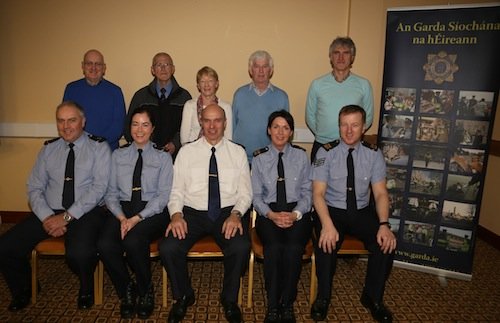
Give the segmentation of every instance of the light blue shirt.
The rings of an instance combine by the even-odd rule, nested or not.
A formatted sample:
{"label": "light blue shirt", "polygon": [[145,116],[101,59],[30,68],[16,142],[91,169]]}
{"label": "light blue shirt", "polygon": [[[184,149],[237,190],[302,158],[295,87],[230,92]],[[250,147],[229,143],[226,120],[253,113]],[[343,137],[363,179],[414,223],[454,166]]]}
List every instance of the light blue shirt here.
{"label": "light blue shirt", "polygon": [[[347,209],[346,199],[347,195],[347,159],[349,146],[342,141],[336,146],[328,151],[322,146],[317,153],[312,172],[312,181],[327,182],[327,187],[325,198],[326,204],[329,206],[342,209]],[[355,190],[358,210],[368,206],[370,198],[370,184],[374,184],[384,180],[386,176],[386,166],[382,152],[369,147],[369,144],[358,143],[354,148],[353,154],[355,182]]]}
{"label": "light blue shirt", "polygon": [[[311,166],[306,153],[303,149],[294,147],[288,143],[283,150],[283,154],[282,159],[284,168],[286,195],[288,203],[298,202],[293,211],[298,211],[303,215],[311,210],[312,200]],[[253,203],[256,210],[259,214],[266,216],[271,210],[269,206],[270,203],[275,203],[277,199],[276,185],[278,177],[277,168],[279,157],[279,152],[272,144],[267,146],[267,150],[254,157],[252,163],[252,175]]]}
{"label": "light blue shirt", "polygon": [[311,82],[306,103],[306,123],[315,136],[315,140],[320,143],[324,144],[340,138],[338,121],[340,109],[347,105],[357,105],[363,108],[366,112],[366,124],[367,128],[371,126],[373,119],[373,95],[371,86],[369,81],[352,73],[342,82],[337,82],[331,72]]}
{"label": "light blue shirt", "polygon": [[[75,156],[74,185],[75,201],[67,211],[75,218],[79,218],[100,204],[107,189],[110,171],[111,150],[108,143],[84,132],[74,143],[73,149]],[[68,144],[61,138],[47,141],[39,153],[36,161],[28,180],[27,186],[30,205],[35,215],[42,221],[49,216],[54,214],[54,210],[63,210],[62,200],[67,156],[70,150]]]}

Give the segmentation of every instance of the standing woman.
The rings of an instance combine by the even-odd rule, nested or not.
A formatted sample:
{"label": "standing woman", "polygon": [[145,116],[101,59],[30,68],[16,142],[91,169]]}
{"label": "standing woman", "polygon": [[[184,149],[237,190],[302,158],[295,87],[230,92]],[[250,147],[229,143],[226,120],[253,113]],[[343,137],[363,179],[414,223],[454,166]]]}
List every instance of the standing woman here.
{"label": "standing woman", "polygon": [[295,322],[293,304],[296,298],[298,281],[300,277],[304,248],[311,236],[312,225],[310,215],[312,192],[310,176],[311,168],[306,152],[302,148],[290,144],[294,129],[294,121],[292,115],[283,109],[272,113],[268,120],[267,132],[271,139],[270,145],[255,152],[252,164],[252,172],[253,204],[258,214],[256,221],[256,230],[263,244],[264,254],[264,271],[268,310],[265,319],[265,323],[278,322]]}
{"label": "standing woman", "polygon": [[197,73],[196,79],[197,85],[200,95],[196,98],[187,101],[184,106],[183,111],[180,133],[181,144],[183,145],[187,143],[198,139],[203,135],[200,121],[201,115],[201,111],[207,106],[214,103],[223,108],[225,112],[227,122],[224,135],[227,139],[232,139],[232,109],[229,103],[219,99],[216,95],[219,85],[218,75],[216,71],[210,67],[204,65]]}
{"label": "standing woman", "polygon": [[[112,156],[112,163],[109,187],[105,197],[106,205],[113,215],[108,218],[98,243],[99,253],[118,295],[121,300],[120,313],[123,318],[133,318],[137,310],[138,318],[145,319],[150,316],[154,308],[154,292],[151,280],[151,274],[149,250],[150,243],[162,236],[168,223],[169,216],[166,207],[171,191],[173,176],[173,169],[171,155],[161,149],[157,149],[150,140],[155,127],[155,120],[151,107],[143,106],[136,109],[131,116],[130,131],[133,142],[115,150]],[[135,275],[135,282],[129,273],[127,263]]]}

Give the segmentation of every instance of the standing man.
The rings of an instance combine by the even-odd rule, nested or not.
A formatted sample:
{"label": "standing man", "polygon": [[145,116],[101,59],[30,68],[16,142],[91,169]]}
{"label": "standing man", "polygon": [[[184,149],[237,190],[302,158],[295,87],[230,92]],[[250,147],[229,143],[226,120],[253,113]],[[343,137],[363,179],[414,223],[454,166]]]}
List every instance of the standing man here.
{"label": "standing man", "polygon": [[231,322],[242,322],[242,315],[237,303],[240,280],[245,271],[249,256],[250,244],[248,233],[248,218],[243,216],[251,204],[252,194],[249,166],[243,148],[223,137],[226,124],[225,112],[219,105],[211,104],[202,111],[201,120],[204,135],[199,139],[182,147],[174,165],[174,181],[168,205],[171,221],[159,246],[161,259],[169,275],[173,297],[176,301],[169,313],[168,323],[181,322],[189,306],[195,303],[195,296],[189,278],[187,264],[187,253],[198,240],[207,235],[212,235],[224,254],[224,276],[221,300],[227,320]]}
{"label": "standing man", "polygon": [[324,144],[340,138],[339,136],[337,120],[340,109],[344,106],[351,104],[355,104],[360,106],[366,111],[366,124],[368,129],[371,126],[373,118],[373,99],[372,88],[369,81],[351,72],[351,68],[355,58],[356,52],[356,48],[354,43],[350,37],[337,37],[331,44],[329,50],[329,57],[332,68],[332,72],[315,79],[310,86],[306,103],[306,123],[316,137],[311,152],[311,161],[314,162],[314,158],[319,147]]}
{"label": "standing man", "polygon": [[99,205],[106,191],[110,172],[110,147],[103,139],[84,132],[85,120],[83,108],[73,102],[63,102],[57,107],[56,114],[57,129],[60,137],[47,141],[38,156],[27,183],[30,206],[33,212],[25,219],[0,237],[0,270],[4,276],[13,298],[8,309],[15,312],[26,307],[29,303],[31,295],[31,270],[28,256],[37,243],[50,237],[65,236],[65,255],[68,266],[79,277],[80,287],[77,305],[79,309],[89,309],[93,304],[93,275],[98,259],[96,242],[105,217],[105,211]]}
{"label": "standing man", "polygon": [[274,64],[271,56],[267,51],[259,50],[250,55],[248,66],[248,71],[251,78],[252,82],[241,87],[235,92],[233,100],[233,140],[245,147],[248,160],[250,163],[253,156],[254,151],[270,144],[270,140],[267,134],[267,123],[269,115],[273,112],[278,111],[283,109],[289,112],[289,101],[286,92],[271,84],[270,81],[274,71]]}
{"label": "standing man", "polygon": [[[382,153],[376,147],[361,141],[365,128],[366,114],[364,108],[354,105],[342,107],[339,114],[340,139],[323,145],[318,151],[313,166],[313,202],[318,218],[315,223],[317,241],[315,242],[316,264],[316,271],[318,279],[318,292],[317,297],[311,308],[311,317],[316,321],[325,320],[330,302],[333,278],[336,268],[337,252],[341,248],[345,233],[360,239],[370,253],[368,263],[364,289],[360,300],[362,304],[370,310],[374,319],[380,322],[392,322],[392,313],[383,305],[383,297],[386,281],[392,267],[394,251],[396,247],[396,239],[390,228],[389,219],[389,200],[386,185],[386,167]],[[376,212],[370,205],[370,185],[374,198]]]}
{"label": "standing man", "polygon": [[125,115],[125,106],[124,97],[121,88],[102,78],[105,74],[106,68],[103,55],[95,49],[91,49],[85,53],[81,65],[84,76],[82,79],[67,84],[66,88],[64,92],[63,101],[74,101],[84,108],[86,119],[85,131],[97,136],[104,137],[108,142],[112,150],[118,148],[119,144],[119,140],[122,135]]}
{"label": "standing man", "polygon": [[[184,103],[192,98],[187,90],[179,86],[174,76],[175,70],[175,66],[170,55],[161,51],[153,57],[151,69],[151,73],[154,77],[153,81],[148,85],[138,90],[134,95],[131,101],[125,124],[130,124],[130,119],[133,112],[137,107],[144,105],[152,105],[157,107],[154,111],[157,124],[152,140],[158,147],[162,147],[174,157],[175,157],[180,147],[180,129]],[[125,137],[128,142],[133,141],[127,126],[125,132]]]}

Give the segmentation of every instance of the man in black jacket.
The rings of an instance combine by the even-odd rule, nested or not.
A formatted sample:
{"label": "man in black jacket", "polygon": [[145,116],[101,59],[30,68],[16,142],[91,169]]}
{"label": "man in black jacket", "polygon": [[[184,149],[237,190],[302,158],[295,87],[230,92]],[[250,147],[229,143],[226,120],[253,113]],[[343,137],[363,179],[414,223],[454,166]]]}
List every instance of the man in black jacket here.
{"label": "man in black jacket", "polygon": [[[175,157],[180,147],[180,129],[183,107],[186,101],[190,100],[191,96],[188,91],[181,87],[179,85],[174,77],[175,66],[170,55],[161,51],[155,55],[152,61],[151,72],[154,77],[153,81],[148,85],[138,90],[134,95],[131,101],[125,122],[128,126],[133,111],[138,107],[144,105],[154,105],[158,107],[154,111],[156,115],[157,124],[152,140],[158,147],[162,147]],[[128,127],[125,127],[125,137],[127,141],[131,141],[130,131]]]}

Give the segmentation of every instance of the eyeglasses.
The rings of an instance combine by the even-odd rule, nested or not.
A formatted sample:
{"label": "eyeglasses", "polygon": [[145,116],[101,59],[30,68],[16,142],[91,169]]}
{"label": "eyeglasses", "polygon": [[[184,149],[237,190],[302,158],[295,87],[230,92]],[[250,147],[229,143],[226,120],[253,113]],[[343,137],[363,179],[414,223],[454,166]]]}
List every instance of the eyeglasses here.
{"label": "eyeglasses", "polygon": [[173,64],[171,63],[157,63],[153,65],[155,69],[156,68],[159,69],[165,68],[165,69],[173,66]]}
{"label": "eyeglasses", "polygon": [[86,61],[83,63],[85,67],[92,67],[101,68],[106,64],[99,62],[92,62]]}

